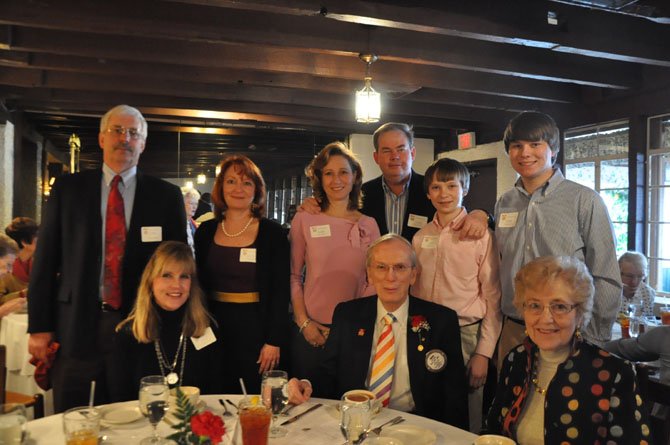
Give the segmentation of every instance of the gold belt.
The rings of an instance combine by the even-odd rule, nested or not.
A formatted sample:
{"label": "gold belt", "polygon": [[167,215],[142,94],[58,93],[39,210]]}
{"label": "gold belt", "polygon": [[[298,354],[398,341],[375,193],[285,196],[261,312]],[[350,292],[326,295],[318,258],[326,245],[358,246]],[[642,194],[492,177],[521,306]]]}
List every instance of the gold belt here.
{"label": "gold belt", "polygon": [[242,293],[222,292],[215,292],[212,297],[213,300],[221,302],[232,303],[256,303],[260,301],[260,297],[258,292],[246,292]]}

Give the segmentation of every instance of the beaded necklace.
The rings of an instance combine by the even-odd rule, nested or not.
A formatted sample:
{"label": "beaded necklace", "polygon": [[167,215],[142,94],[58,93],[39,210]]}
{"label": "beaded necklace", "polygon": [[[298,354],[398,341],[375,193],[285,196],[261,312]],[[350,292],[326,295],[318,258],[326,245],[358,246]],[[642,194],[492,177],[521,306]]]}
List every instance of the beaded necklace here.
{"label": "beaded necklace", "polygon": [[243,228],[239,232],[232,234],[231,234],[226,231],[225,225],[225,221],[221,220],[221,226],[223,231],[225,235],[232,238],[233,237],[237,237],[244,233],[248,228],[254,219],[254,216],[252,216]]}
{"label": "beaded necklace", "polygon": [[[166,378],[169,385],[175,385],[183,379],[183,374],[185,363],[186,349],[186,344],[184,341],[184,334],[182,330],[174,359],[171,364],[166,360],[167,354],[164,355],[162,345],[158,339],[154,341],[155,350],[161,373]],[[178,375],[175,371],[180,354],[182,356],[180,371]],[[168,371],[167,376],[166,375],[166,370]]]}

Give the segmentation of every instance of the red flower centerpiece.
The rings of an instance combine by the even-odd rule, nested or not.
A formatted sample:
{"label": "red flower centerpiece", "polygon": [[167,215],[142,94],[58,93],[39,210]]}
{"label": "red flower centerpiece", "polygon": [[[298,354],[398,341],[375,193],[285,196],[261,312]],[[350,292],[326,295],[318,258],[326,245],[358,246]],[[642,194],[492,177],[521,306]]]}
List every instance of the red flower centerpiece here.
{"label": "red flower centerpiece", "polygon": [[177,388],[177,406],[175,417],[178,422],[171,427],[178,431],[167,437],[181,445],[197,444],[200,445],[216,445],[222,442],[226,430],[223,420],[218,416],[209,411],[198,412],[196,408],[192,405],[180,388]]}

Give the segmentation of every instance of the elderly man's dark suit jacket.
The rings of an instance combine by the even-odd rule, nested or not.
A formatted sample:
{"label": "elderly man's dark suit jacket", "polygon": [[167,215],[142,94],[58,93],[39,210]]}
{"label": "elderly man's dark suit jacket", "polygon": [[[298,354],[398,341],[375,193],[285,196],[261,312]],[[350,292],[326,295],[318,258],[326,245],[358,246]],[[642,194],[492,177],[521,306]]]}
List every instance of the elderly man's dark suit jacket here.
{"label": "elderly man's dark suit jacket", "polygon": [[[408,191],[409,195],[405,214],[402,227],[402,236],[411,242],[414,235],[419,229],[407,225],[410,213],[426,217],[426,222],[431,221],[435,213],[435,209],[430,201],[427,197],[423,187],[424,177],[412,170]],[[381,176],[363,184],[362,188],[363,194],[363,205],[361,212],[375,219],[379,227],[381,235],[389,232],[386,220],[385,211],[385,198],[382,186],[382,176]]]}
{"label": "elderly man's dark suit jacket", "polygon": [[[59,354],[70,357],[84,357],[94,352],[98,320],[100,315],[99,282],[103,258],[101,195],[102,169],[59,177],[52,189],[42,223],[29,288],[29,332],[55,332],[55,340],[61,343]],[[144,267],[160,242],[141,242],[141,227],[161,226],[163,240],[186,240],[185,211],[179,187],[137,171],[137,183],[129,229],[127,233],[122,276],[123,299],[122,314],[127,314],[135,301],[137,287]]]}
{"label": "elderly man's dark suit jacket", "polygon": [[[409,366],[410,384],[417,414],[462,428],[468,429],[467,385],[461,346],[458,318],[455,312],[449,308],[409,296],[409,319],[407,323],[407,366]],[[339,399],[347,390],[365,388],[365,381],[368,376],[377,307],[377,297],[373,296],[341,303],[336,307],[329,337],[326,344],[325,357],[322,367],[322,377],[314,383],[315,393],[320,396]],[[439,372],[428,371],[425,361],[426,353],[437,348],[447,355],[447,366]],[[423,350],[419,351],[419,334],[411,331],[411,316],[423,315],[431,327],[424,335]]]}

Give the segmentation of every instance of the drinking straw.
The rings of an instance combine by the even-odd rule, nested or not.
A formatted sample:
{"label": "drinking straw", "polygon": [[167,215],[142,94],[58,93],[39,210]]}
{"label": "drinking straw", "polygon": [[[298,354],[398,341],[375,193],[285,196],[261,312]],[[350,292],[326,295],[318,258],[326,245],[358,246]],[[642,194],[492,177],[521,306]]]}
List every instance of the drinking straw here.
{"label": "drinking straw", "polygon": [[242,378],[239,379],[239,380],[242,391],[245,397],[246,395],[247,397],[247,393],[246,388],[244,382]]}
{"label": "drinking straw", "polygon": [[92,408],[93,408],[94,404],[94,397],[96,382],[95,380],[92,380],[91,383],[89,401],[89,407]]}

